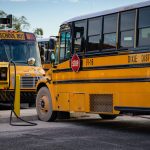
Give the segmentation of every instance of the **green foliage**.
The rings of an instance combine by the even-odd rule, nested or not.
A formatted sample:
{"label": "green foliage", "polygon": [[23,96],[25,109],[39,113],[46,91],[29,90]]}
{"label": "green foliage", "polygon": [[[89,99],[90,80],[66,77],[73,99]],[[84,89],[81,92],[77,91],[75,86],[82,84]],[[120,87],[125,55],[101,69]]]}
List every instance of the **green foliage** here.
{"label": "green foliage", "polygon": [[13,29],[20,31],[22,31],[23,29],[27,29],[26,30],[30,28],[30,25],[27,20],[25,16],[22,16],[18,18],[14,16],[13,17],[13,22],[12,20],[13,24]]}
{"label": "green foliage", "polygon": [[43,35],[43,29],[41,28],[37,28],[34,30],[34,34],[37,36],[35,37],[42,37]]}
{"label": "green foliage", "polygon": [[[12,20],[13,26],[12,24],[12,28],[16,30],[21,31],[25,29],[28,30],[30,28],[30,24],[28,22],[26,17],[25,16],[17,17],[13,16]],[[6,17],[8,14],[5,12],[1,10],[0,11],[0,17],[3,18],[1,17]],[[1,26],[0,30],[2,28]]]}
{"label": "green foliage", "polygon": [[[25,16],[17,17],[13,15],[12,20],[12,27],[14,30],[23,31],[24,29],[27,30],[30,28],[30,23],[28,22],[26,17]],[[41,28],[37,28],[34,30],[34,34],[38,37],[42,37],[43,35],[43,29]],[[8,14],[5,12],[1,10],[0,11],[0,18],[7,17]],[[0,26],[0,29],[4,29],[4,26]]]}
{"label": "green foliage", "polygon": [[0,17],[6,17],[7,15],[4,11],[0,10]]}

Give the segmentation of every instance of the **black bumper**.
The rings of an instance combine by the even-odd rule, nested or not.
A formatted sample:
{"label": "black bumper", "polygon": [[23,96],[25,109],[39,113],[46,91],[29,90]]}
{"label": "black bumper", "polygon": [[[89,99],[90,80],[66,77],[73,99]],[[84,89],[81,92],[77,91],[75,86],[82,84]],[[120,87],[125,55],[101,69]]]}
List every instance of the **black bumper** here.
{"label": "black bumper", "polygon": [[[28,92],[21,91],[20,95],[20,99],[21,103],[30,102],[28,103],[32,102],[31,103],[35,102],[36,97],[35,93],[36,94],[35,92],[31,92],[27,91]],[[9,102],[14,100],[14,94],[15,96],[14,91],[10,91],[0,90],[0,102]]]}

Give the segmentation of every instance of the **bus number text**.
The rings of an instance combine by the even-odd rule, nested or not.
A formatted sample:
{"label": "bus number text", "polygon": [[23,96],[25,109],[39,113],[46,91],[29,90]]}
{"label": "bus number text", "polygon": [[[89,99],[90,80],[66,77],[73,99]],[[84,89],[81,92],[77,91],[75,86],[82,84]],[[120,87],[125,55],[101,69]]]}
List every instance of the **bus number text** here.
{"label": "bus number text", "polygon": [[128,56],[128,62],[131,63],[136,63],[138,58],[137,59],[137,55],[130,55],[132,56]]}
{"label": "bus number text", "polygon": [[86,66],[93,66],[94,64],[94,60],[92,59],[86,59]]}

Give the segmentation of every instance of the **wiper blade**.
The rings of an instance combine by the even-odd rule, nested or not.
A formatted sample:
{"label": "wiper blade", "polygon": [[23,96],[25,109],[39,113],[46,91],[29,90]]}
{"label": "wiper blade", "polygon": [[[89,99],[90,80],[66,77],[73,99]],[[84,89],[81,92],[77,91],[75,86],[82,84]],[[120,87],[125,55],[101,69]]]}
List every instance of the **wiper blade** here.
{"label": "wiper blade", "polygon": [[17,63],[22,63],[27,64],[27,62],[23,61],[17,61],[13,60]]}

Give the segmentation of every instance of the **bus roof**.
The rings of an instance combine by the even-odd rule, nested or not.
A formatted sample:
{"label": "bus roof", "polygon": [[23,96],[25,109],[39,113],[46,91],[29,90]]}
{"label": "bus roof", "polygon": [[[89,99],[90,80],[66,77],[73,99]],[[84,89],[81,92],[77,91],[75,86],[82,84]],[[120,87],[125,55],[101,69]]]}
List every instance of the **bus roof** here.
{"label": "bus roof", "polygon": [[55,37],[51,37],[51,36],[47,38],[37,38],[38,43],[39,42],[43,42],[48,41],[51,39],[57,40],[56,39]]}
{"label": "bus roof", "polygon": [[38,43],[39,42],[48,41],[51,39],[49,38],[37,38]]}
{"label": "bus roof", "polygon": [[124,11],[130,10],[143,7],[148,6],[150,6],[150,1],[144,1],[146,2],[142,2],[131,5],[126,6],[117,8],[104,11],[100,11],[98,12],[85,15],[78,16],[70,19],[62,23],[61,25],[76,21],[82,20],[90,18],[92,18],[105,15],[111,14]]}

